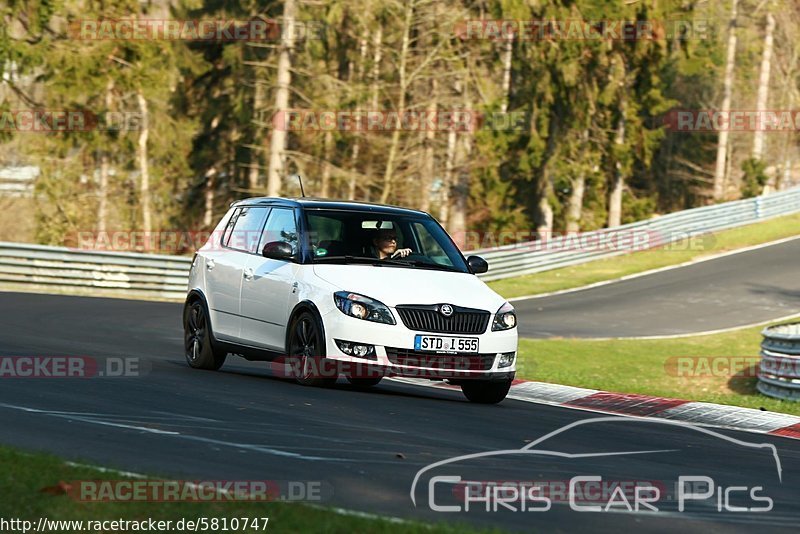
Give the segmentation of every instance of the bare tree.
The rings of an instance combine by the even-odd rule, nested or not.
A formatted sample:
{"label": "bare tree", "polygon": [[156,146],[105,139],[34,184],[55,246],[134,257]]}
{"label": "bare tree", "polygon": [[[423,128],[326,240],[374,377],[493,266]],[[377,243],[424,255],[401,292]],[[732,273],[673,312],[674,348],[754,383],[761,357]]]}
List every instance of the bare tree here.
{"label": "bare tree", "polygon": [[[759,80],[756,109],[760,112],[765,111],[768,104],[772,52],[773,48],[773,34],[775,26],[775,19],[771,12],[768,12],[766,16],[767,21],[766,26]],[[764,148],[764,130],[757,127],[754,133],[752,155],[754,159],[761,160]]]}
{"label": "bare tree", "polygon": [[[108,201],[109,169],[109,156],[107,150],[101,150],[100,155],[99,183],[98,194],[97,231],[102,233],[106,231],[107,227]],[[107,112],[111,112],[114,101],[113,95],[114,85],[113,79],[109,78],[107,82],[105,94],[105,105]]]}
{"label": "bare tree", "polygon": [[[731,15],[729,25],[729,31],[726,62],[723,84],[723,100],[720,110],[723,115],[728,114],[730,110],[735,61],[736,46],[737,42],[736,27],[738,0],[731,0]],[[716,162],[713,186],[713,200],[718,201],[723,200],[725,195],[726,163],[726,156],[728,148],[728,130],[723,128],[719,130],[718,138]]]}
{"label": "bare tree", "polygon": [[[278,61],[277,76],[277,88],[275,96],[275,113],[282,113],[289,109],[289,97],[291,81],[291,72],[292,64],[291,57],[294,45],[296,8],[295,0],[286,0],[284,4],[283,19],[284,24]],[[287,144],[287,131],[283,128],[273,128],[270,141],[268,174],[267,179],[267,195],[272,196],[279,196],[281,188],[283,175],[285,173],[285,163],[284,154]]]}
{"label": "bare tree", "polygon": [[137,91],[137,100],[142,122],[137,148],[137,156],[140,175],[140,198],[142,213],[142,229],[145,233],[149,233],[152,229],[151,218],[151,199],[148,154],[147,146],[149,134],[149,115],[147,101],[141,89]]}

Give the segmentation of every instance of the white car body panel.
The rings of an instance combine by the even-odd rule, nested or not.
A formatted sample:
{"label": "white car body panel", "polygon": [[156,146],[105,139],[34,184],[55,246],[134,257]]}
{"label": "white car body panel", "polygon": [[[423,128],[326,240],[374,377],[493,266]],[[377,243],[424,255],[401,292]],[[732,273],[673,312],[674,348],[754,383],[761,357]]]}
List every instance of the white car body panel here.
{"label": "white car body panel", "polygon": [[[512,376],[516,369],[516,358],[510,366],[498,368],[499,355],[517,352],[518,336],[516,328],[492,332],[493,315],[507,302],[473,274],[414,267],[362,264],[308,263],[263,258],[260,254],[243,252],[223,247],[218,242],[234,209],[232,208],[212,233],[212,239],[198,251],[190,273],[189,290],[202,294],[207,303],[214,336],[222,341],[267,351],[271,354],[285,354],[287,331],[293,310],[301,303],[309,303],[319,316],[325,335],[326,358],[339,361],[375,364],[399,375],[424,377],[424,367],[409,364],[398,365],[389,360],[387,349],[413,351],[415,335],[448,335],[478,339],[478,354],[457,356],[481,356],[494,359],[490,369],[470,370],[454,367],[438,367],[437,371],[458,371],[464,376],[485,377],[492,374]],[[441,304],[486,311],[490,316],[486,330],[479,334],[447,334],[408,329],[396,310],[399,305],[437,305]],[[359,319],[345,314],[335,305],[334,294],[337,290],[357,293],[381,302],[388,307],[396,323],[392,325]],[[340,351],[335,339],[375,346],[375,359],[365,359],[347,355]],[[436,353],[426,352],[425,357]]]}

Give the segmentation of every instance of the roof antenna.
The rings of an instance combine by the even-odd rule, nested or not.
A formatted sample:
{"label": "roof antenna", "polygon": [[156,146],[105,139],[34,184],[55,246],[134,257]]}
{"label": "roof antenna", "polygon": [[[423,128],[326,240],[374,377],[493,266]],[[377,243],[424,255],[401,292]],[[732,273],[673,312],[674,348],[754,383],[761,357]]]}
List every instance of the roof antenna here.
{"label": "roof antenna", "polygon": [[302,179],[299,173],[293,175],[296,177],[299,183],[301,191],[301,195],[304,199],[305,195],[304,190],[302,182]]}

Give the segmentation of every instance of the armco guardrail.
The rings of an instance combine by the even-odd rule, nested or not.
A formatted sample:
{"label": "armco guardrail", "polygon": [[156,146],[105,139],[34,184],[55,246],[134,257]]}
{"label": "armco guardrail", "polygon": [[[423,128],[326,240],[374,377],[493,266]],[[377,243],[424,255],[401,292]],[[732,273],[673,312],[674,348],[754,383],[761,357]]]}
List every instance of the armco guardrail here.
{"label": "armco guardrail", "polygon": [[800,212],[800,187],[770,195],[681,211],[613,228],[572,235],[565,235],[542,241],[532,241],[470,252],[485,257],[490,267],[489,272],[481,277],[485,281],[495,280],[554,269],[663,245],[701,234],[756,222],[777,216]]}
{"label": "armco guardrail", "polygon": [[63,289],[67,288],[102,289],[106,292],[123,296],[146,296],[170,299],[185,299],[191,259],[187,257],[132,253],[85,251],[67,248],[10,243],[0,243],[0,282],[48,287]]}
{"label": "armco guardrail", "polygon": [[761,346],[761,360],[759,368],[757,389],[763,394],[785,400],[800,401],[800,323],[779,325],[766,328],[762,331],[763,339]]}
{"label": "armco guardrail", "polygon": [[[614,228],[554,238],[544,242],[536,241],[470,252],[483,256],[489,263],[491,270],[480,278],[487,281],[544,271],[667,244],[687,237],[751,223],[781,215],[800,212],[800,188],[766,196],[682,211]],[[146,254],[87,251],[65,248],[0,242],[0,282],[60,288],[98,288],[122,296],[147,296],[182,299],[185,294],[191,260],[187,257]]]}

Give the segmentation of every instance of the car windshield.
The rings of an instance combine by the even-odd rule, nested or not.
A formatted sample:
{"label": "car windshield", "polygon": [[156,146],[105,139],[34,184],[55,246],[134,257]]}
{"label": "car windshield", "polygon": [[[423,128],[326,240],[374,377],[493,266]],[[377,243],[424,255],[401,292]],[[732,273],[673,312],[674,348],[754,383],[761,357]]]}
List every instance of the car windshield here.
{"label": "car windshield", "polygon": [[468,273],[468,268],[462,256],[450,238],[438,223],[429,215],[406,213],[378,213],[370,211],[323,209],[305,209],[309,232],[309,236],[315,263],[357,263],[423,269],[432,269]]}

